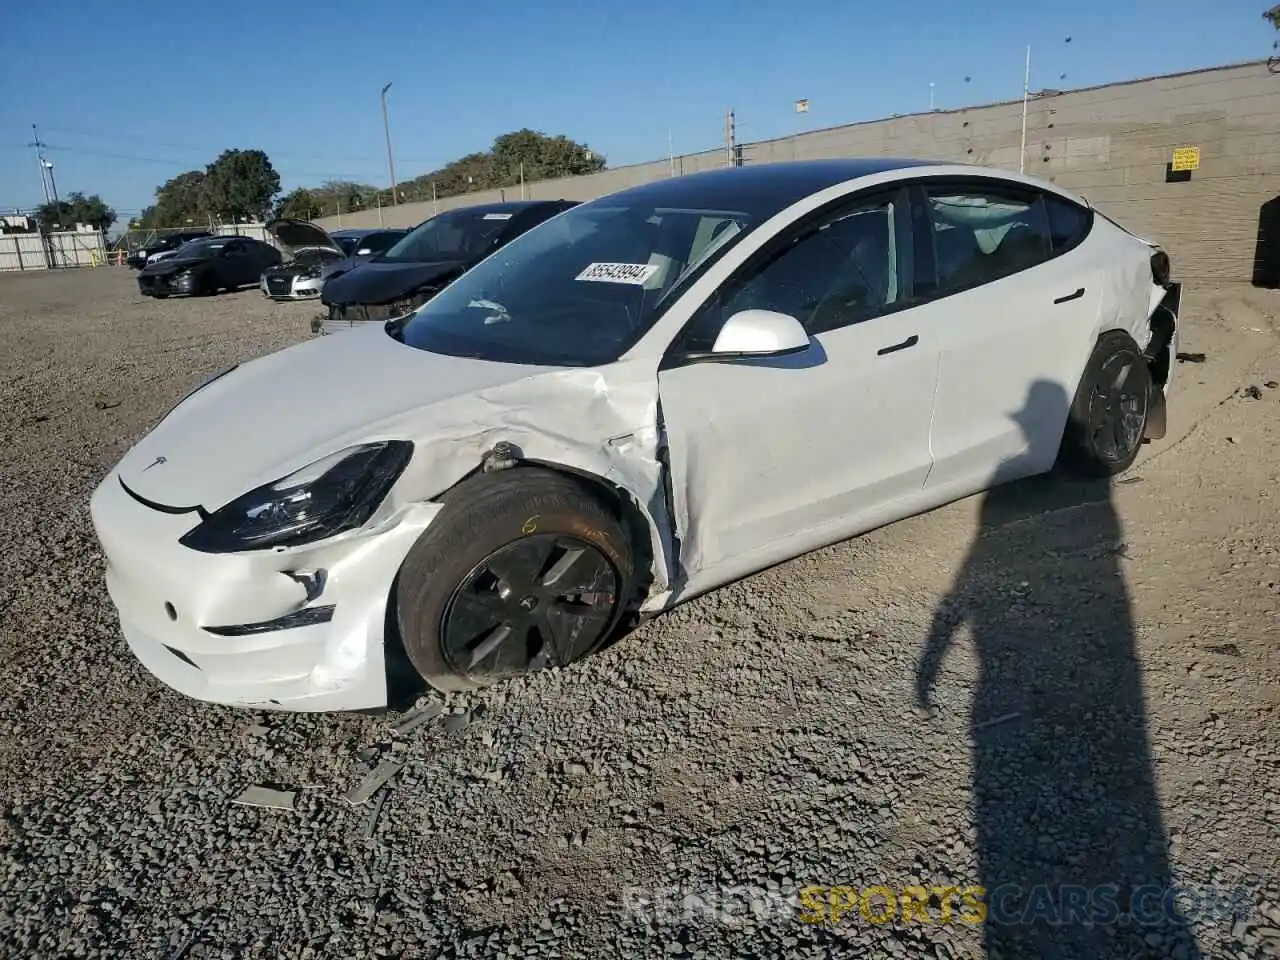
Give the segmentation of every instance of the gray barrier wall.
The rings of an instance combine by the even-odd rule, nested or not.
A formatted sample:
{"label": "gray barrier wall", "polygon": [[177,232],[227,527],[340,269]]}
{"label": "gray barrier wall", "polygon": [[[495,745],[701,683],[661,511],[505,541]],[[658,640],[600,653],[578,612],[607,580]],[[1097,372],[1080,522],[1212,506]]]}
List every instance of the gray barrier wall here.
{"label": "gray barrier wall", "polygon": [[[1167,247],[1181,279],[1250,280],[1253,274],[1262,206],[1280,193],[1280,68],[1266,60],[1064,92],[1035,94],[1028,106],[1025,171],[1081,192],[1108,215]],[[901,156],[976,163],[1018,170],[1022,128],[1021,100],[840,126],[742,146],[745,164],[842,156]],[[609,170],[595,175],[525,184],[525,195],[531,198],[591,199],[626,187],[671,176],[671,163],[664,160]],[[395,226],[415,225],[439,210],[502,199],[520,199],[520,186],[441,199],[343,215],[342,227]],[[675,158],[676,175],[726,166],[724,150]],[[1199,147],[1200,167],[1179,179],[1168,174],[1175,148]],[[319,222],[336,229],[336,217]]]}

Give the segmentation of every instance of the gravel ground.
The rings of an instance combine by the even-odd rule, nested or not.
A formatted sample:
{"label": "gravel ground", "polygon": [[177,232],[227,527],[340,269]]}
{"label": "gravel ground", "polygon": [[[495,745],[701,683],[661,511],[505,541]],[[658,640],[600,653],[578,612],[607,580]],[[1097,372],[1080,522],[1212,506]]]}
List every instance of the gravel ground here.
{"label": "gravel ground", "polygon": [[[0,728],[0,953],[15,957],[375,957],[585,956],[1239,957],[1280,956],[1280,762],[1276,729],[1280,652],[1280,426],[1280,296],[1243,287],[1188,290],[1182,350],[1205,352],[1205,363],[1180,363],[1169,434],[1111,489],[1032,481],[952,505],[783,565],[678,608],[574,669],[440,702],[443,712],[404,734],[386,717],[258,714],[198,703],[164,689],[135,664],[118,633],[87,515],[87,494],[128,445],[204,374],[305,338],[312,307],[268,303],[255,290],[203,300],[144,301],[123,268],[0,277]],[[1000,917],[1037,905],[1042,918],[1065,906],[1035,891],[1116,883],[1170,885],[1203,898],[1181,926],[979,924],[945,888],[985,886],[1019,885]],[[858,895],[872,886],[940,888],[926,913],[883,920],[888,902]],[[387,759],[404,765],[368,803],[352,806],[344,794]],[[295,791],[293,811],[232,804],[252,784]],[[802,914],[832,902],[845,912],[807,923]]]}

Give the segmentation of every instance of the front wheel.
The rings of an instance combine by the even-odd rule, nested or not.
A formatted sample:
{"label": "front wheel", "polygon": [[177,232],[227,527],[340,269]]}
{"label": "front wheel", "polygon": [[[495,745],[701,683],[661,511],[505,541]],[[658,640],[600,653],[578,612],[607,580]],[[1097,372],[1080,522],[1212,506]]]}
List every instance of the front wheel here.
{"label": "front wheel", "polygon": [[1102,478],[1120,474],[1132,465],[1142,445],[1151,411],[1153,384],[1151,372],[1146,359],[1130,335],[1122,331],[1111,331],[1100,337],[1083,373],[1070,409],[1059,460],[1067,472],[1083,477]]}
{"label": "front wheel", "polygon": [[408,658],[427,683],[444,692],[478,689],[502,680],[576,662],[597,649],[618,625],[635,579],[632,553],[622,522],[589,488],[565,475],[537,468],[521,467],[475,476],[451,492],[442,511],[410,551],[402,567],[397,592],[397,619]]}

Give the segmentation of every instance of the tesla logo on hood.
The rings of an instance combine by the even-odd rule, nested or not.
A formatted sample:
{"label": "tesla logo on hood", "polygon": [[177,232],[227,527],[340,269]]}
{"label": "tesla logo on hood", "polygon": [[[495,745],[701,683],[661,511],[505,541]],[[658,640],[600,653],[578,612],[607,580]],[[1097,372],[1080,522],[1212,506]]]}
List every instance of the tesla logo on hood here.
{"label": "tesla logo on hood", "polygon": [[167,459],[163,456],[158,456],[155,460],[142,470],[141,472],[145,472],[155,466],[163,464],[167,462]]}

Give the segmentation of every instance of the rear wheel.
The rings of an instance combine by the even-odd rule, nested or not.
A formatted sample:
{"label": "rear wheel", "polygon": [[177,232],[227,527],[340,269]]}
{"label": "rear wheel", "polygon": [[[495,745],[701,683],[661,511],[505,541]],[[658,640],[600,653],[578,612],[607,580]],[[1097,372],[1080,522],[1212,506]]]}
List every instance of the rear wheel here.
{"label": "rear wheel", "polygon": [[397,617],[406,654],[423,679],[444,692],[473,689],[554,666],[566,666],[595,651],[617,626],[634,582],[633,556],[621,520],[588,487],[567,476],[539,468],[519,467],[496,473],[477,475],[452,491],[440,515],[411,550],[402,566],[397,593]]}
{"label": "rear wheel", "polygon": [[1113,476],[1127,470],[1135,460],[1143,442],[1151,410],[1153,384],[1148,362],[1130,335],[1121,331],[1111,331],[1099,338],[1080,381],[1070,410],[1059,461],[1067,471],[1078,476],[1099,478]]}

